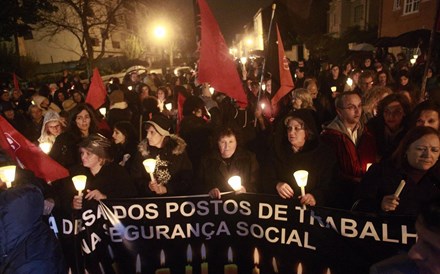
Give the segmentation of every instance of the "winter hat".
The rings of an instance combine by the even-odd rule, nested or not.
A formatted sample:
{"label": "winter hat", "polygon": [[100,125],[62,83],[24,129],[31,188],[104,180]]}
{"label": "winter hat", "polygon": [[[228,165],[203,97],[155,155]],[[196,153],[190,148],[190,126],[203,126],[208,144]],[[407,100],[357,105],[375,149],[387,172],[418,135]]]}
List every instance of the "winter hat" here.
{"label": "winter hat", "polygon": [[123,91],[119,90],[114,90],[109,96],[110,104],[116,104],[114,103],[124,102],[124,95]]}
{"label": "winter hat", "polygon": [[80,148],[84,148],[101,158],[108,160],[112,159],[111,158],[111,143],[107,138],[100,134],[96,133],[92,134],[91,134],[82,141],[79,145]]}
{"label": "winter hat", "polygon": [[62,106],[65,111],[69,111],[73,109],[73,108],[77,106],[77,104],[74,100],[70,99],[66,99],[68,100],[63,101]]}
{"label": "winter hat", "polygon": [[169,118],[164,115],[160,113],[153,115],[152,119],[151,120],[146,122],[148,124],[149,124],[153,125],[156,130],[160,135],[165,136],[169,136],[172,124],[172,122]]}
{"label": "winter hat", "polygon": [[39,107],[41,110],[41,106],[40,106],[42,102],[46,99],[47,99],[46,97],[38,95],[37,95],[33,97],[33,101],[37,107]]}

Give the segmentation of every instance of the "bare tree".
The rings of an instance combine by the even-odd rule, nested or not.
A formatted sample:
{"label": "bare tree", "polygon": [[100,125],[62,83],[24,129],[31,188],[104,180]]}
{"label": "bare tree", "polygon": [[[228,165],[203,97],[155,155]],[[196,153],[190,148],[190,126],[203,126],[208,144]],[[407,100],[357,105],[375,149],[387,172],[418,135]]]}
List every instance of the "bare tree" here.
{"label": "bare tree", "polygon": [[39,24],[38,29],[46,31],[47,36],[53,36],[66,31],[72,34],[78,40],[80,47],[80,54],[86,61],[89,76],[97,61],[101,59],[106,53],[106,45],[112,32],[125,29],[125,18],[133,12],[136,1],[130,0],[53,0],[52,5],[56,6],[58,10],[54,13],[43,14],[41,23]]}

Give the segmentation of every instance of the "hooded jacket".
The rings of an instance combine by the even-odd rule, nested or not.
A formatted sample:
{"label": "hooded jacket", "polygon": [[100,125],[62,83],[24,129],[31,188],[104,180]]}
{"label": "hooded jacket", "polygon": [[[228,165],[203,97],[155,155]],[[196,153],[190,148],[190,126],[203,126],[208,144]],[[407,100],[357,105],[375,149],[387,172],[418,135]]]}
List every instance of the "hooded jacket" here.
{"label": "hooded jacket", "polygon": [[155,194],[149,190],[148,184],[151,180],[142,163],[146,159],[153,158],[157,160],[156,164],[156,168],[153,174],[158,183],[164,185],[167,189],[166,195],[170,196],[181,195],[186,195],[191,193],[190,189],[193,172],[192,171],[192,164],[186,152],[186,144],[184,140],[176,135],[165,136],[162,147],[160,148],[149,146],[147,139],[143,140],[138,146],[138,152],[132,164],[131,170],[131,174],[138,188],[139,192],[144,196],[154,196]]}

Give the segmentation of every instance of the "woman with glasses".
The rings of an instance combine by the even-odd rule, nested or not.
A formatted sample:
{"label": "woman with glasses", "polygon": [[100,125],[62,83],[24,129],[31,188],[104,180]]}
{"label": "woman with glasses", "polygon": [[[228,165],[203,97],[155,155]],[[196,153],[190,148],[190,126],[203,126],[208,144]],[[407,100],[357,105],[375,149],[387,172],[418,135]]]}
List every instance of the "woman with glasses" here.
{"label": "woman with glasses", "polygon": [[[438,131],[430,127],[415,127],[406,134],[393,154],[391,158],[380,162],[379,164],[373,164],[363,178],[358,189],[357,200],[354,209],[371,212],[394,214],[404,214],[415,215],[420,207],[423,203],[440,194],[440,189],[438,185],[440,177],[438,164],[438,160],[440,153],[440,137]],[[406,183],[399,194],[396,193],[402,180]]]}
{"label": "woman with glasses", "polygon": [[[305,109],[300,109],[287,115],[282,125],[277,128],[275,133],[273,150],[275,174],[272,175],[276,191],[282,198],[287,199],[297,197],[301,204],[314,206],[317,205],[325,205],[328,201],[327,197],[336,167],[336,159],[330,149],[319,140],[319,135],[313,118],[310,112]],[[298,170],[304,170],[308,171],[308,178],[305,195],[301,197],[301,192],[294,178],[293,173]]]}
{"label": "woman with glasses", "polygon": [[390,157],[407,131],[408,125],[408,121],[411,111],[410,103],[404,95],[395,93],[387,96],[378,103],[377,110],[377,116],[369,120],[367,126],[375,138],[378,156],[380,158],[386,158]]}
{"label": "woman with glasses", "polygon": [[60,135],[63,131],[65,127],[63,123],[63,121],[60,117],[58,113],[52,111],[48,111],[44,117],[43,124],[40,137],[39,137],[38,141],[40,144],[44,143],[48,143],[52,146],[54,144],[56,137]]}

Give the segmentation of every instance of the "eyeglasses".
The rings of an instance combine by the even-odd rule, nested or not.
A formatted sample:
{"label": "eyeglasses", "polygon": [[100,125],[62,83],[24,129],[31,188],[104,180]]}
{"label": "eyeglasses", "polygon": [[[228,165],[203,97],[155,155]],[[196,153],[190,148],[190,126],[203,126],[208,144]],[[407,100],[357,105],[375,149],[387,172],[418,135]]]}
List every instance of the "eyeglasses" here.
{"label": "eyeglasses", "polygon": [[303,126],[297,126],[291,127],[293,126],[288,126],[287,128],[287,132],[289,132],[293,131],[298,132],[305,129],[304,128]]}

